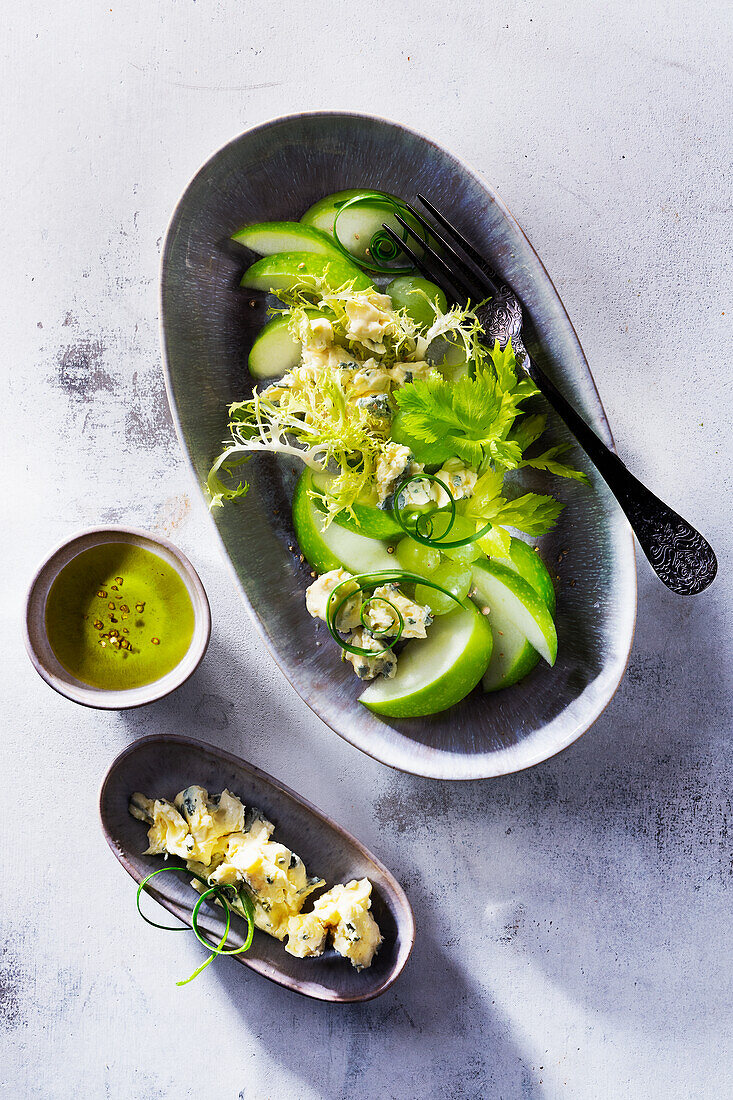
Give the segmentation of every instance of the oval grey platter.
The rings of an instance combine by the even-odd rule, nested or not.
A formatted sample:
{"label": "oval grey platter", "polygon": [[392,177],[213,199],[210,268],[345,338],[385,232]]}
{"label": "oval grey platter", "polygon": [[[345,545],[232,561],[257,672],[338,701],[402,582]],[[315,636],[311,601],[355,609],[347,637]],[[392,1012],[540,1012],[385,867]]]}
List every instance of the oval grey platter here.
{"label": "oval grey platter", "polygon": [[[368,1001],[386,991],[401,973],[411,952],[415,933],[414,917],[406,895],[392,874],[353,836],[296,793],[252,765],[213,746],[189,738],[169,735],[141,738],[116,758],[104,779],[100,795],[100,816],[105,837],[120,862],[136,882],[165,864],[162,857],[142,855],[147,847],[147,826],[130,815],[127,804],[134,791],[171,800],[188,785],[197,784],[216,794],[226,787],[247,805],[259,808],[276,826],[274,838],[301,856],[309,872],[325,878],[327,887],[367,876],[373,884],[372,911],[384,939],[371,966],[360,972],[331,949],[319,958],[299,959],[287,954],[281,942],[257,930],[248,953],[230,957],[281,986],[311,998],[336,1002]],[[166,909],[188,924],[196,895],[184,874],[159,875],[150,883],[151,893]],[[215,942],[222,936],[225,923],[207,909],[202,926]],[[236,947],[243,943],[244,922],[234,918],[227,946]],[[131,888],[128,903],[135,906],[135,894]],[[228,959],[214,961],[219,966],[231,965]]]}
{"label": "oval grey platter", "polygon": [[[162,262],[161,329],[169,397],[179,436],[201,487],[226,435],[227,405],[250,395],[253,386],[246,367],[249,347],[266,317],[266,298],[238,288],[242,271],[256,256],[228,239],[238,227],[258,220],[297,220],[314,201],[337,190],[362,186],[387,190],[411,201],[422,191],[457,224],[511,284],[525,305],[525,342],[531,354],[608,444],[613,442],[602,404],[572,324],[540,259],[498,195],[463,162],[423,136],[386,120],[342,113],[316,113],[277,119],[244,133],[214,155],[190,183],[176,208],[167,234]],[[290,517],[293,472],[273,458],[259,455],[245,466],[249,495],[211,513],[242,595],[277,664],[303,699],[333,730],[367,753],[393,767],[432,778],[467,779],[495,776],[526,768],[567,747],[587,729],[607,705],[623,675],[632,643],[636,610],[636,575],[633,536],[619,508],[578,447],[572,457],[592,477],[592,488],[542,475],[525,480],[523,491],[551,492],[567,503],[556,529],[540,542],[543,555],[558,583],[558,661],[552,670],[542,662],[521,684],[487,697],[478,689],[453,709],[424,719],[381,719],[357,703],[362,687],[324,630],[305,610],[304,592],[311,579],[308,564],[300,561]],[[550,442],[573,441],[561,422],[550,413]]]}

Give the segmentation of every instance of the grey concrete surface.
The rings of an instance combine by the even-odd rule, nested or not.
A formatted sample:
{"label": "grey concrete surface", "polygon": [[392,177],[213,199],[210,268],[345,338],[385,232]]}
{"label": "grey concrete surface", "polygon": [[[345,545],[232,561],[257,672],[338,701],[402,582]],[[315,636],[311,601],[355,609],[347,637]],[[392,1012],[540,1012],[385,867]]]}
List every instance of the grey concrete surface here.
{"label": "grey concrete surface", "polygon": [[[7,0],[0,46],[3,105],[0,126],[3,566],[0,1006],[2,1093],[13,1100],[241,1098],[671,1100],[731,1095],[731,1010],[730,315],[730,10],[726,3],[554,1],[254,4],[246,0],[79,0],[63,3]],[[178,194],[206,156],[242,129],[277,114],[324,107],[370,111],[412,124],[467,158],[498,188],[539,250],[577,326],[623,455],[643,478],[707,534],[720,554],[720,577],[710,592],[691,600],[668,594],[641,561],[638,631],[626,679],[597,725],[569,751],[522,775],[462,785],[421,780],[390,771],[341,741],[308,712],[269,659],[236,595],[201,499],[182,461],[167,409],[159,361],[156,287],[161,237]],[[131,884],[105,845],[97,820],[98,785],[112,757],[134,738],[155,731],[184,731],[236,751],[299,790],[358,834],[401,878],[416,909],[418,941],[408,970],[387,995],[361,1008],[310,1004],[222,960],[184,990],[174,987],[202,958],[194,938],[169,936],[138,921]],[[54,542],[81,526],[111,519],[169,533],[198,566],[211,598],[215,627],[210,651],[194,679],[168,700],[128,715],[86,712],[52,693],[35,675],[22,649],[20,625],[25,586],[35,563]]]}

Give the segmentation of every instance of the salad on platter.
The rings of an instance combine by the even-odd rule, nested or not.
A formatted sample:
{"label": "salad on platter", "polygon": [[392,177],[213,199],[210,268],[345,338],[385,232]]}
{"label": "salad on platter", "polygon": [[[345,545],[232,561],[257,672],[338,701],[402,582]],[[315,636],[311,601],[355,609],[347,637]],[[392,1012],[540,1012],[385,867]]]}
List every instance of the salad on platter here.
{"label": "salad on platter", "polygon": [[304,599],[310,615],[324,621],[342,657],[367,684],[359,700],[377,714],[395,718],[430,715],[456,704],[479,684],[489,693],[520,682],[542,658],[552,666],[556,658],[555,593],[550,574],[530,540],[551,530],[564,505],[552,495],[523,491],[516,474],[528,468],[562,478],[587,479],[566,460],[567,444],[542,446],[546,417],[536,387],[521,371],[511,345],[487,347],[477,311],[481,304],[449,305],[444,292],[405,264],[400,248],[381,227],[386,222],[402,233],[394,213],[412,221],[400,199],[381,191],[349,190],[325,197],[308,210],[298,222],[271,222],[243,227],[233,239],[263,256],[244,271],[242,288],[273,294],[270,318],[258,335],[248,357],[255,384],[251,396],[229,407],[229,437],[211,469],[208,484],[212,508],[247,494],[242,466],[260,451],[294,457],[304,465],[292,502],[293,523],[300,550],[314,571]]}

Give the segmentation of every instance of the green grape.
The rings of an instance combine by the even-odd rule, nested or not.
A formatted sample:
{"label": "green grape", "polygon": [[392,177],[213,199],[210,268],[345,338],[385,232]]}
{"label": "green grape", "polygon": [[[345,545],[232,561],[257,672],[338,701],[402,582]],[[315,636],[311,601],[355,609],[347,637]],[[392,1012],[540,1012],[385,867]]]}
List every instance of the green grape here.
{"label": "green grape", "polygon": [[476,540],[466,545],[452,548],[446,548],[442,551],[446,557],[455,562],[465,565],[467,565],[481,557],[486,556]]}
{"label": "green grape", "polygon": [[446,337],[441,361],[435,364],[440,367],[449,369],[464,366],[467,362],[465,347],[454,340]]}
{"label": "green grape", "polygon": [[[431,303],[441,312],[447,312],[447,299],[442,289],[433,283],[419,276],[403,275],[394,279],[386,288],[386,292],[390,297],[396,309],[405,308],[409,316],[421,327],[429,328],[435,319],[436,310]],[[428,301],[423,295],[427,295]]]}
{"label": "green grape", "polygon": [[[430,579],[453,594],[459,600],[465,599],[471,586],[471,569],[458,563],[444,560],[431,575]],[[455,600],[441,592],[424,585],[417,584],[415,591],[415,601],[424,606],[428,606],[435,616],[449,613],[457,608]]]}
{"label": "green grape", "polygon": [[395,557],[402,568],[409,572],[413,572],[423,576],[429,576],[440,564],[441,556],[439,551],[422,545],[407,536],[398,543],[395,548]]}
{"label": "green grape", "polygon": [[[449,543],[476,536],[476,523],[460,515],[455,516],[453,524],[450,526],[450,512],[442,512],[431,517],[432,528],[429,532],[429,538],[439,544],[443,541]],[[460,563],[467,564],[484,555],[476,540],[463,546],[451,547],[441,547],[441,551],[447,558]],[[428,534],[427,521],[423,521],[420,530]]]}
{"label": "green grape", "polygon": [[465,347],[446,336],[439,336],[432,341],[426,354],[428,361],[449,381],[455,382],[463,376],[475,373],[475,366],[472,362],[467,360]]}

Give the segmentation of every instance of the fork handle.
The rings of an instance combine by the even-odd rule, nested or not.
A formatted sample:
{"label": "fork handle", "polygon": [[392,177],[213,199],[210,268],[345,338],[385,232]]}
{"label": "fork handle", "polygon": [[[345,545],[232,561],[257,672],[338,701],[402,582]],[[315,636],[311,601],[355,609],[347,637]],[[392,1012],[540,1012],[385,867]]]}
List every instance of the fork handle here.
{"label": "fork handle", "polygon": [[523,368],[543,395],[567,425],[606,482],[626,516],[647,558],[658,577],[673,591],[680,594],[698,594],[711,584],[717,572],[717,559],[709,543],[698,531],[655,495],[632,474],[614,452],[602,441],[525,352],[521,361]]}

